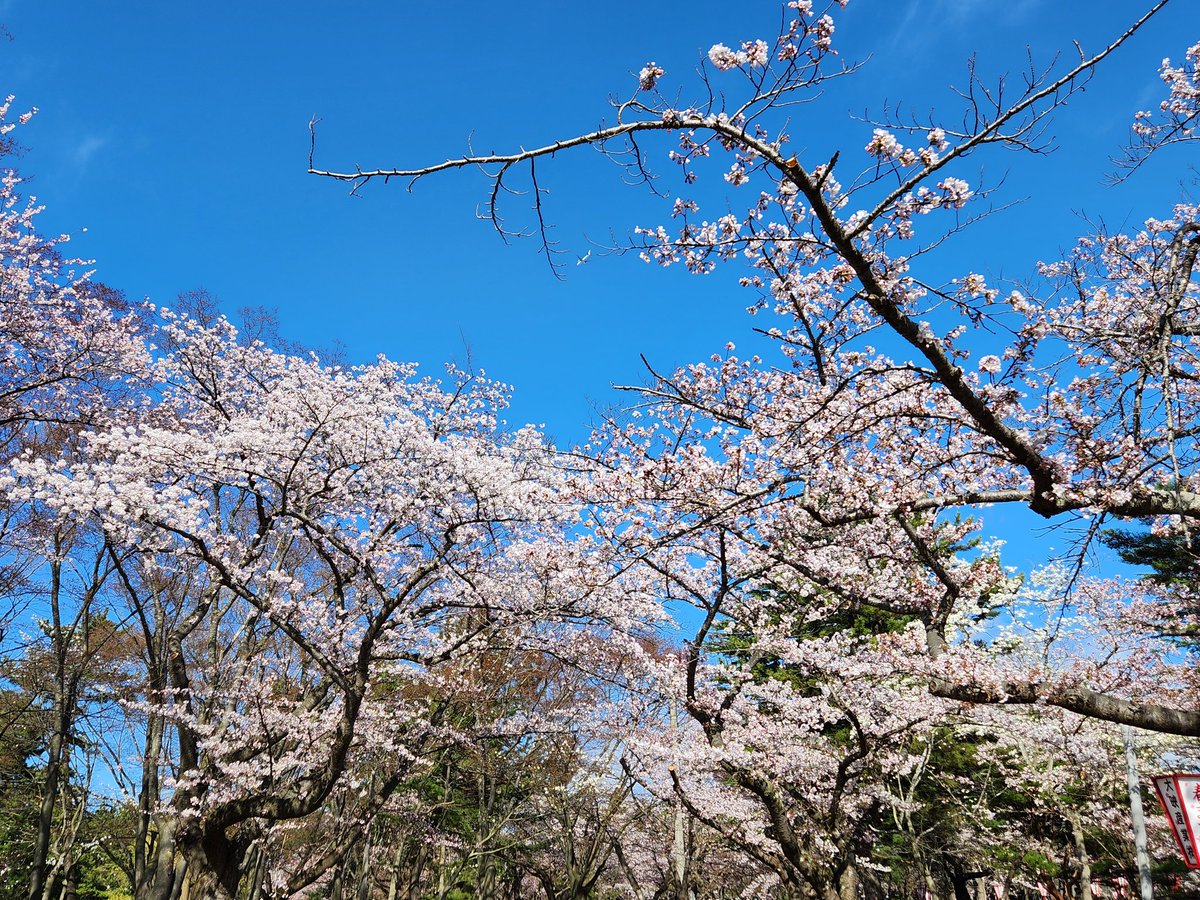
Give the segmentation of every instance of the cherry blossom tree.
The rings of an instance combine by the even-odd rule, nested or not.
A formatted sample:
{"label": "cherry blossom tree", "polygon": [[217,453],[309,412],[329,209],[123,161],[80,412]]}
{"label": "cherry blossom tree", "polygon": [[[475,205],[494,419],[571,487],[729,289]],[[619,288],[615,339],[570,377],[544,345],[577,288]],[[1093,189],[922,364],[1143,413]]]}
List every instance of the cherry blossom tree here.
{"label": "cherry blossom tree", "polygon": [[[155,363],[156,405],[138,424],[89,431],[79,459],[28,453],[13,461],[4,488],[15,501],[42,503],[64,522],[96,523],[111,544],[125,549],[120,564],[132,609],[165,665],[166,682],[147,686],[142,708],[173,731],[177,754],[156,828],[158,847],[186,863],[190,889],[216,897],[236,894],[257,821],[301,820],[323,808],[333,795],[361,790],[354,776],[362,754],[392,758],[379,777],[398,784],[430,726],[428,705],[413,687],[441,663],[484,650],[494,635],[520,633],[551,641],[556,623],[584,622],[619,598],[618,623],[636,619],[629,595],[608,572],[593,583],[578,579],[566,533],[576,509],[561,493],[555,454],[531,428],[504,435],[496,418],[505,401],[501,386],[454,371],[449,391],[406,366],[385,362],[351,371],[241,343],[227,322],[210,329],[166,313],[160,334],[171,351]],[[169,896],[174,868],[158,868],[148,896]],[[157,626],[145,620],[157,601],[167,608]],[[159,602],[151,597],[187,586]]]}
{"label": "cherry blossom tree", "polygon": [[[14,170],[5,168],[0,186],[0,263],[4,270],[0,291],[0,336],[4,349],[0,378],[0,432],[6,457],[12,453],[12,442],[24,425],[33,422],[76,423],[101,414],[113,405],[113,392],[125,378],[144,369],[148,356],[140,338],[141,322],[117,292],[89,278],[85,261],[62,256],[68,237],[47,238],[38,232],[36,220],[42,207],[20,195],[21,180]],[[11,97],[0,106],[0,134],[6,134],[17,125],[6,121],[13,101]],[[20,124],[28,122],[29,113],[17,117]]]}
{"label": "cherry blossom tree", "polygon": [[[1200,717],[1190,683],[1144,681],[1109,690],[1093,670],[1006,668],[952,637],[951,618],[1003,585],[998,563],[949,561],[937,550],[940,533],[987,504],[1020,504],[1049,520],[1083,526],[1085,547],[1107,519],[1154,517],[1158,528],[1187,529],[1200,512],[1194,487],[1196,253],[1200,243],[1195,206],[1177,205],[1132,233],[1089,233],[1066,259],[1042,265],[1026,287],[992,286],[978,273],[986,264],[954,261],[960,274],[946,284],[922,273],[949,235],[971,224],[988,188],[967,181],[963,161],[1001,148],[1043,153],[1052,112],[1167,4],[1159,1],[1111,44],[1068,65],[1032,71],[1019,87],[986,85],[971,67],[964,116],[868,122],[860,145],[811,161],[792,148],[785,123],[798,103],[817,101],[824,81],[857,74],[834,50],[836,3],[823,10],[804,0],[785,4],[779,33],[711,47],[695,86],[671,84],[661,66],[646,64],[611,125],[508,154],[470,155],[427,166],[311,172],[363,188],[377,180],[415,181],[454,168],[479,168],[492,183],[489,211],[500,229],[497,207],[514,175],[575,147],[599,147],[636,177],[649,179],[647,139],[664,132],[676,142],[669,156],[683,175],[684,191],[670,209],[674,224],[635,228],[634,241],[646,261],[702,274],[739,262],[775,345],[770,362],[728,354],[672,374],[655,374],[643,397],[659,416],[651,427],[674,432],[670,449],[638,449],[622,464],[677,509],[661,516],[656,541],[682,555],[703,528],[710,567],[720,567],[719,534],[728,556],[765,575],[767,559],[801,579],[788,589],[804,597],[817,587],[849,606],[903,611],[920,621],[929,685],[942,698],[980,703],[1048,703],[1081,714],[1182,735],[1200,736]],[[1160,143],[1189,127],[1194,72],[1164,67],[1170,94]],[[729,194],[712,198],[699,189],[715,168]],[[722,582],[710,576],[701,590],[712,604]],[[541,191],[533,191],[537,223],[546,221]],[[554,250],[543,229],[535,229],[552,264]],[[711,204],[735,208],[743,211],[704,216]]]}
{"label": "cherry blossom tree", "polygon": [[[913,765],[918,741],[944,713],[945,703],[931,696],[902,660],[920,649],[915,632],[857,634],[835,622],[842,599],[813,581],[801,582],[796,570],[836,565],[843,571],[854,561],[846,546],[799,545],[781,559],[762,546],[760,530],[771,526],[767,517],[705,522],[723,468],[697,452],[682,462],[672,455],[641,467],[621,465],[606,485],[613,496],[621,485],[642,494],[649,485],[671,499],[656,510],[654,502],[615,505],[608,541],[655,574],[665,603],[682,610],[679,618],[698,621],[680,658],[657,669],[664,690],[692,715],[692,727],[651,735],[636,748],[637,768],[647,786],[658,785],[664,803],[676,793],[692,817],[758,863],[769,880],[783,896],[823,896],[853,889],[856,858],[866,859],[874,824],[889,794],[888,783]],[[877,546],[858,562],[855,581],[866,592],[896,573],[872,580],[873,564],[893,548]],[[670,431],[647,427],[657,440],[672,441]],[[893,588],[908,595],[915,586],[901,581]],[[663,528],[679,537],[663,541]]]}
{"label": "cherry blossom tree", "polygon": [[[593,566],[573,531],[583,501],[567,483],[568,464],[532,428],[507,432],[498,418],[507,403],[504,386],[452,369],[448,388],[390,361],[352,370],[267,346],[232,329],[199,293],[184,299],[197,318],[147,308],[134,315],[83,276],[33,227],[38,208],[21,200],[15,175],[5,182],[4,257],[4,554],[10,599],[47,577],[48,646],[22,651],[29,672],[49,658],[51,738],[31,891],[36,900],[57,895],[76,858],[70,840],[80,821],[61,816],[67,781],[97,703],[92,622],[120,621],[99,643],[125,654],[107,689],[121,712],[87,739],[127,798],[131,832],[99,838],[137,896],[165,900],[183,889],[200,896],[298,892],[352,875],[392,797],[448,744],[483,746],[499,726],[472,709],[472,726],[446,720],[446,710],[471,702],[455,673],[497,658],[537,656],[583,671],[612,668],[624,644],[658,609],[622,573]],[[505,727],[519,744],[537,713],[516,707]],[[294,852],[296,837],[307,836],[307,853]],[[606,829],[599,852],[612,852]],[[72,794],[75,812],[90,805]]]}
{"label": "cherry blossom tree", "polygon": [[[0,415],[0,460],[6,463],[22,452],[53,452],[67,459],[74,453],[80,428],[127,420],[136,413],[137,401],[132,390],[146,371],[149,356],[141,338],[142,320],[118,292],[90,278],[85,262],[63,256],[67,237],[47,238],[36,228],[41,206],[20,194],[22,181],[12,168],[0,172]],[[110,652],[109,640],[98,636],[109,624],[96,607],[110,572],[102,541],[92,529],[46,524],[36,503],[19,502],[7,494],[0,498],[0,641],[6,652],[23,641],[4,642],[7,630],[17,628],[24,612],[34,608],[42,620],[25,639],[31,644],[24,659],[14,661],[15,685],[29,707],[43,711],[48,722],[40,801],[30,862],[29,896],[41,900],[52,873],[66,877],[87,795],[86,784],[72,783],[72,756],[80,744],[85,697],[95,694],[98,658]],[[29,121],[36,109],[10,119],[14,97],[0,103],[0,155],[14,152],[16,129]],[[36,659],[49,677],[23,679]]]}

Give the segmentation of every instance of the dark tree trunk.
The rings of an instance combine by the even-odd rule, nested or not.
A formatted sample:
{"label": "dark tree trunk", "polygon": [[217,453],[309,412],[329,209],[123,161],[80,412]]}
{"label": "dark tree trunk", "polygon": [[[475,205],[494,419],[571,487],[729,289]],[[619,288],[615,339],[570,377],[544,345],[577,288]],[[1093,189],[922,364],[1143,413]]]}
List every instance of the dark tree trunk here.
{"label": "dark tree trunk", "polygon": [[58,793],[66,725],[60,712],[64,702],[57,690],[53,704],[56,709],[54,729],[49,742],[45,784],[37,822],[37,831],[30,874],[30,900],[41,900],[46,884],[53,818]]}
{"label": "dark tree trunk", "polygon": [[954,892],[955,900],[973,900],[969,886],[969,880],[961,870],[953,869],[950,873],[951,880]]}
{"label": "dark tree trunk", "polygon": [[242,876],[243,865],[249,842],[229,837],[223,831],[205,830],[197,835],[182,836],[179,842],[187,863],[189,900],[235,900]]}
{"label": "dark tree trunk", "polygon": [[[38,815],[33,857],[30,872],[29,900],[42,900],[49,871],[49,855],[54,814],[64,765],[65,750],[73,723],[74,686],[67,672],[67,650],[60,606],[62,586],[62,564],[55,559],[49,566],[50,583],[49,596],[51,616],[51,639],[55,668],[50,710],[52,725],[48,748],[45,782]],[[60,549],[56,536],[56,552]]]}
{"label": "dark tree trunk", "polygon": [[73,861],[66,869],[64,873],[62,883],[61,900],[78,900],[78,890],[80,870],[78,862]]}

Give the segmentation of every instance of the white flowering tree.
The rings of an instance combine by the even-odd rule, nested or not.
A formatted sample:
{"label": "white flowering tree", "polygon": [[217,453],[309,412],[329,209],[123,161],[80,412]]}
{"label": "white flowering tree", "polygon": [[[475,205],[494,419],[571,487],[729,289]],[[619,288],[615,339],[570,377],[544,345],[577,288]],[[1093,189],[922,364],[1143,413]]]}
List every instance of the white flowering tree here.
{"label": "white flowering tree", "polygon": [[[140,402],[132,389],[143,382],[150,358],[141,338],[143,321],[118,292],[90,278],[85,261],[65,256],[67,237],[47,238],[37,228],[41,208],[34,198],[22,196],[22,179],[12,168],[0,168],[0,467],[22,453],[49,451],[71,459],[81,429],[132,419]],[[40,509],[0,491],[0,659],[16,697],[16,717],[35,709],[45,727],[45,764],[39,775],[37,813],[28,862],[31,897],[40,898],[52,868],[61,878],[75,852],[80,810],[87,805],[87,786],[72,778],[72,756],[80,742],[86,701],[106,691],[97,687],[112,649],[100,636],[111,626],[95,608],[111,571],[102,541],[91,527],[62,527],[42,517]],[[27,123],[36,110],[12,116],[12,95],[0,103],[0,157],[14,152],[18,127]],[[18,721],[0,716],[0,735]]]}
{"label": "white flowering tree", "polygon": [[167,897],[183,863],[190,890],[204,896],[235,896],[260,825],[310,817],[341,793],[350,798],[367,789],[366,774],[374,769],[373,805],[382,803],[420,754],[431,711],[421,684],[443,662],[483,652],[499,634],[512,647],[524,632],[540,645],[569,639],[573,624],[595,621],[606,603],[620,623],[640,614],[608,573],[593,583],[581,576],[565,533],[578,513],[563,493],[554,453],[532,429],[503,434],[496,417],[506,401],[501,386],[454,372],[449,389],[391,362],[347,370],[241,343],[226,322],[209,328],[167,315],[160,336],[171,351],[155,363],[156,407],[139,424],[92,430],[76,459],[29,454],[11,462],[4,489],[13,501],[36,503],[63,522],[93,523],[116,549],[133,621],[138,620],[162,667],[132,706],[158,723],[160,759],[144,758],[146,771],[167,763],[169,778],[152,812],[161,865],[147,866],[146,896]]}
{"label": "white flowering tree", "polygon": [[[786,4],[779,34],[711,47],[690,107],[659,65],[648,63],[612,125],[514,153],[459,157],[433,166],[312,173],[351,182],[358,191],[378,178],[417,180],[453,168],[480,167],[492,181],[491,213],[516,172],[574,147],[596,146],[647,178],[645,139],[665,132],[687,191],[672,203],[673,225],[634,229],[645,260],[705,274],[720,265],[740,264],[780,355],[769,363],[727,355],[656,379],[644,396],[677,431],[706,423],[667,450],[639,451],[681,481],[670,496],[697,521],[728,533],[731,552],[768,558],[846,604],[903,610],[918,620],[933,693],[966,702],[1051,703],[1077,713],[1181,735],[1200,736],[1193,684],[1184,667],[1124,687],[1076,669],[1004,667],[952,634],[957,609],[999,586],[998,567],[944,560],[937,547],[948,516],[992,504],[1020,504],[1051,521],[1084,523],[1094,535],[1108,519],[1153,518],[1159,528],[1188,528],[1200,513],[1196,479],[1196,260],[1200,231],[1194,206],[1173,207],[1132,234],[1088,234],[1066,260],[1041,266],[1034,290],[993,287],[967,262],[948,284],[922,273],[948,234],[971,225],[971,209],[987,192],[963,177],[963,161],[998,148],[1041,151],[1049,115],[1166,4],[1160,1],[1108,46],[1064,69],[1032,75],[1014,95],[988,88],[971,69],[966,116],[868,124],[861,145],[812,161],[791,146],[785,125],[797,102],[816,100],[826,79],[856,75],[833,48],[837,3],[822,9],[804,0]],[[1195,65],[1163,70],[1171,94],[1160,115],[1139,117],[1135,132],[1162,144],[1188,135],[1195,112]],[[720,172],[742,202],[739,212],[705,216],[696,184],[713,166]],[[662,528],[661,545],[683,547],[690,528]]]}

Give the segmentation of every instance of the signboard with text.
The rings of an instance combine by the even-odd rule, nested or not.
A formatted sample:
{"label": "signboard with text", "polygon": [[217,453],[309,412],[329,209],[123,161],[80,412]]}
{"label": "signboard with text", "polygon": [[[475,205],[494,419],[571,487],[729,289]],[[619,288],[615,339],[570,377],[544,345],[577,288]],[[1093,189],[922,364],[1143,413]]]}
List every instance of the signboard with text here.
{"label": "signboard with text", "polygon": [[1200,830],[1200,774],[1176,774],[1153,776],[1152,781],[1169,820],[1178,847],[1186,865],[1190,868],[1200,869],[1200,846],[1197,841],[1197,835]]}

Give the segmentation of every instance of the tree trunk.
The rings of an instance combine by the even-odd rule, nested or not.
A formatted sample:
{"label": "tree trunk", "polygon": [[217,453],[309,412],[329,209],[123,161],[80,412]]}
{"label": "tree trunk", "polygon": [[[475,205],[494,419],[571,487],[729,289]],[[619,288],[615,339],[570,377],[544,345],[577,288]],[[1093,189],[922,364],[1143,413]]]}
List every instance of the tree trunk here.
{"label": "tree trunk", "polygon": [[358,884],[356,896],[356,900],[370,900],[373,875],[371,867],[372,835],[371,829],[368,825],[364,838],[358,873]]}
{"label": "tree trunk", "polygon": [[838,891],[840,900],[857,900],[858,894],[859,882],[857,870],[851,862],[846,867],[839,879],[839,889]]}
{"label": "tree trunk", "polygon": [[475,896],[481,900],[495,900],[497,882],[496,873],[496,862],[494,854],[489,852],[484,854],[480,861],[478,879],[475,890]]}
{"label": "tree trunk", "polygon": [[401,851],[397,851],[397,877],[401,869],[405,869],[405,875],[402,884],[402,891],[399,895],[402,900],[416,900],[420,895],[420,885],[428,858],[428,843],[414,839],[413,844],[416,850],[415,857],[408,862],[401,864]]}
{"label": "tree trunk", "polygon": [[478,859],[476,875],[475,896],[481,900],[494,900],[496,891],[496,863],[495,856],[487,845],[489,839],[495,798],[495,779],[489,777],[485,769],[481,768],[476,780],[477,793],[479,798],[476,843],[476,852]]}
{"label": "tree trunk", "polygon": [[80,868],[77,861],[71,861],[64,871],[62,883],[61,900],[78,900],[78,891]]}
{"label": "tree trunk", "polygon": [[[154,838],[154,856],[152,862],[147,861],[141,878],[134,885],[135,900],[170,900],[176,888],[176,881],[182,878],[183,872],[177,870],[177,862],[183,862],[176,856],[175,839],[175,824],[173,820],[162,816],[154,816],[157,828]],[[146,839],[150,840],[148,833]]]}
{"label": "tree trunk", "polygon": [[[61,727],[62,717],[56,714],[54,718],[55,726],[49,744],[45,783],[37,823],[37,832],[30,875],[30,900],[41,900],[46,885],[53,818],[56,804],[61,767],[62,752],[65,735]],[[60,707],[61,702],[56,695],[53,706]]]}
{"label": "tree trunk", "polygon": [[223,832],[205,831],[198,835],[181,841],[183,854],[187,861],[188,875],[188,900],[236,900],[241,879],[243,863],[247,848],[241,841],[227,837]]}
{"label": "tree trunk", "polygon": [[[690,877],[690,855],[686,832],[687,828],[686,813],[681,799],[677,796],[673,798],[674,810],[674,837],[671,855],[671,868],[676,900],[687,900]],[[678,742],[678,733],[679,729],[676,698],[672,697],[670,701],[670,724],[673,741]],[[673,762],[678,766],[678,755],[676,751]]]}
{"label": "tree trunk", "polygon": [[396,848],[391,867],[391,874],[387,896],[387,900],[397,900],[399,881],[401,876],[403,855],[407,840],[405,839],[398,842]]}
{"label": "tree trunk", "polygon": [[446,864],[444,848],[439,848],[438,861],[438,883],[437,896],[438,900],[444,900],[448,890],[448,886],[446,876]]}
{"label": "tree trunk", "polygon": [[[66,654],[60,604],[62,584],[62,565],[56,558],[49,566],[50,582],[51,640],[55,667],[51,706],[52,731],[49,740],[45,781],[38,817],[33,857],[31,862],[29,900],[41,900],[46,891],[53,820],[64,760],[64,751],[71,726],[73,698],[68,696],[66,665]],[[55,551],[60,550],[57,535]]]}
{"label": "tree trunk", "polygon": [[[145,745],[142,757],[142,774],[138,801],[139,823],[134,848],[134,872],[133,885],[135,896],[141,897],[142,886],[156,874],[150,866],[158,864],[157,853],[152,863],[149,857],[151,842],[151,829],[154,819],[154,810],[159,800],[158,764],[161,757],[164,720],[161,715],[152,712],[148,718]],[[162,691],[156,688],[155,693],[159,695]]]}
{"label": "tree trunk", "polygon": [[254,863],[252,869],[253,874],[251,880],[248,900],[260,900],[267,869],[267,856],[261,844],[254,849]]}
{"label": "tree trunk", "polygon": [[968,878],[961,869],[956,867],[949,870],[949,874],[953,888],[955,900],[972,900]]}
{"label": "tree trunk", "polygon": [[1091,900],[1091,877],[1090,858],[1086,849],[1085,835],[1082,826],[1082,821],[1077,811],[1069,809],[1067,816],[1072,828],[1072,834],[1075,850],[1079,881],[1079,900]]}
{"label": "tree trunk", "polygon": [[170,886],[170,892],[165,900],[181,900],[182,892],[188,876],[186,859],[179,853],[175,858]]}

